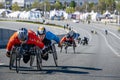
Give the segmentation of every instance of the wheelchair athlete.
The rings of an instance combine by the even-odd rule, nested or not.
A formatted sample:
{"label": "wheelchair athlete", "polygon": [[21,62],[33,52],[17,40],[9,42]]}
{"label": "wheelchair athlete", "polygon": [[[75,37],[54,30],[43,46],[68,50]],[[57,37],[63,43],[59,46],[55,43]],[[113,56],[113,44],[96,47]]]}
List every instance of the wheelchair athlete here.
{"label": "wheelchair athlete", "polygon": [[[43,41],[42,43],[41,41],[36,35],[36,33],[31,30],[27,30],[26,28],[22,28],[20,29],[11,36],[7,45],[6,51],[7,50],[6,56],[9,57],[10,57],[10,53],[12,49],[12,47],[16,46],[17,44],[17,47],[21,45],[21,44],[28,45],[26,46],[22,47],[25,49],[25,47],[29,50],[30,50],[30,48],[34,46],[29,47],[31,46],[29,45],[33,45],[39,47],[41,49],[45,51],[44,45]],[[26,63],[30,60],[30,55],[31,53],[30,54],[28,50],[28,54],[27,52],[26,55],[23,56],[23,62]],[[30,51],[32,52],[34,51]]]}
{"label": "wheelchair athlete", "polygon": [[89,38],[85,37],[81,40],[81,44],[86,45],[88,45]]}
{"label": "wheelchair athlete", "polygon": [[72,36],[68,33],[61,39],[60,44],[61,45],[63,45],[67,43],[68,46],[72,46],[70,45],[74,44],[72,45],[76,47],[76,44],[74,39],[73,36]]}
{"label": "wheelchair athlete", "polygon": [[47,51],[51,51],[50,50],[52,51],[52,42],[51,43],[52,39],[54,41],[60,46],[59,44],[60,40],[59,37],[50,31],[48,31],[44,28],[46,27],[38,27],[37,32],[37,36],[41,39],[45,46],[46,47],[46,52],[45,52],[43,50],[42,58],[47,61],[49,57],[48,53],[46,53]]}

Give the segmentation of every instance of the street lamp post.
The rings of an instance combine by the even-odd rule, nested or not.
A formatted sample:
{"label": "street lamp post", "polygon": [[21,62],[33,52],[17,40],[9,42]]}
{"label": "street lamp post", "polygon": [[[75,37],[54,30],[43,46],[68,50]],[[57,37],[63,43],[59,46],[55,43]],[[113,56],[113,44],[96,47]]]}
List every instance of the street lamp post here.
{"label": "street lamp post", "polygon": [[118,12],[118,27],[120,24],[120,12]]}
{"label": "street lamp post", "polygon": [[87,13],[88,6],[86,2],[86,11]]}
{"label": "street lamp post", "polygon": [[46,3],[44,3],[44,17],[46,17]]}
{"label": "street lamp post", "polygon": [[31,8],[32,3],[31,0],[30,0],[29,4],[29,8]]}
{"label": "street lamp post", "polygon": [[5,1],[5,9],[7,9],[7,7],[6,0]]}

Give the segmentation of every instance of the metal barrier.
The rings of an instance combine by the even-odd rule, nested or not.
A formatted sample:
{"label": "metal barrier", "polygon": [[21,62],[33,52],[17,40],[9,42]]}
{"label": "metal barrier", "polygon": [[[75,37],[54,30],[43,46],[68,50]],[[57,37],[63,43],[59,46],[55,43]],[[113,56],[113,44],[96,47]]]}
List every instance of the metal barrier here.
{"label": "metal barrier", "polygon": [[12,30],[0,28],[0,48],[5,48],[10,37],[15,31],[16,30]]}

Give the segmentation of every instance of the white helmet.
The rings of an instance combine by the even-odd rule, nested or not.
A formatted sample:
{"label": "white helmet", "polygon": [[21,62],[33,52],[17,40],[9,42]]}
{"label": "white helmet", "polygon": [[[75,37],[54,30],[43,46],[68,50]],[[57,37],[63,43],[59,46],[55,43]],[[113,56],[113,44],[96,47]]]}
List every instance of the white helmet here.
{"label": "white helmet", "polygon": [[28,39],[28,30],[26,28],[22,28],[17,31],[18,32],[18,36],[19,40],[24,41]]}
{"label": "white helmet", "polygon": [[72,38],[75,32],[72,30],[68,33]]}

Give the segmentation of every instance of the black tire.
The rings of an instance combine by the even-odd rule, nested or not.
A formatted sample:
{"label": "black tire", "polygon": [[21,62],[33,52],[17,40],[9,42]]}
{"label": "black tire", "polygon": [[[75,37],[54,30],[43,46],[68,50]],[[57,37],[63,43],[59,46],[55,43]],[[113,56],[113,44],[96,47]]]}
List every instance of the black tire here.
{"label": "black tire", "polygon": [[57,58],[58,60],[57,56],[57,52],[54,44],[52,45],[53,55],[54,62],[57,68],[58,65],[58,61]]}
{"label": "black tire", "polygon": [[67,53],[67,50],[68,46],[66,44],[65,49],[65,53]]}
{"label": "black tire", "polygon": [[86,44],[84,40],[83,45],[85,45]]}
{"label": "black tire", "polygon": [[75,49],[76,45],[74,41],[72,44],[73,48],[73,52],[75,53]]}
{"label": "black tire", "polygon": [[37,70],[42,70],[42,59],[41,54],[42,52],[38,50],[36,56],[36,60]]}
{"label": "black tire", "polygon": [[34,61],[35,55],[30,55],[30,66],[32,67]]}
{"label": "black tire", "polygon": [[61,45],[60,54],[62,51],[63,45],[62,47]]}
{"label": "black tire", "polygon": [[78,44],[80,44],[80,40],[78,38]]}
{"label": "black tire", "polygon": [[73,44],[73,50],[75,54],[75,46]]}
{"label": "black tire", "polygon": [[12,55],[14,54],[11,54],[10,57],[9,68],[11,70],[13,66],[14,62],[13,64],[13,59]]}
{"label": "black tire", "polygon": [[9,68],[11,70],[14,64],[14,63],[16,56],[13,48],[10,55]]}
{"label": "black tire", "polygon": [[19,54],[16,54],[16,72],[19,73],[20,65],[20,58],[21,58]]}

